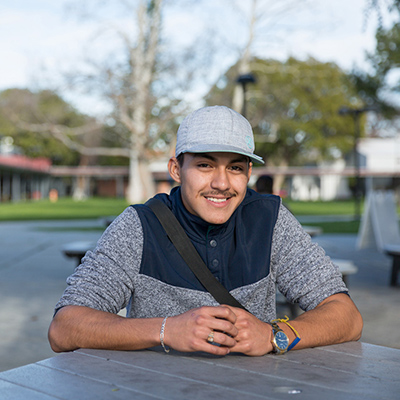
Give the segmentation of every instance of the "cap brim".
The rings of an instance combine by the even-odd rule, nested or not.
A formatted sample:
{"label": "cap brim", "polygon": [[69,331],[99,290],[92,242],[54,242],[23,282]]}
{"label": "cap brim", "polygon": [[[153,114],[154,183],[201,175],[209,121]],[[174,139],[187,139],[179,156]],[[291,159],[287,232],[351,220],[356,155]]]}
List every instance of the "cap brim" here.
{"label": "cap brim", "polygon": [[244,151],[233,146],[222,145],[218,144],[219,145],[202,145],[194,146],[180,153],[198,153],[221,152],[241,154],[250,158],[252,162],[259,164],[265,164],[264,160],[259,156],[252,153],[248,153]]}

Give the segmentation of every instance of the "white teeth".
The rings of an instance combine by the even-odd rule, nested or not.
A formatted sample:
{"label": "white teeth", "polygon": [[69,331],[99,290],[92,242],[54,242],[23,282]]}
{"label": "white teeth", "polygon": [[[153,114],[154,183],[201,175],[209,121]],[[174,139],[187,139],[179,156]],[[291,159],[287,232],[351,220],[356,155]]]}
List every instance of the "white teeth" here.
{"label": "white teeth", "polygon": [[207,199],[213,202],[220,203],[227,201],[227,199],[226,198],[222,199],[216,198],[207,197]]}

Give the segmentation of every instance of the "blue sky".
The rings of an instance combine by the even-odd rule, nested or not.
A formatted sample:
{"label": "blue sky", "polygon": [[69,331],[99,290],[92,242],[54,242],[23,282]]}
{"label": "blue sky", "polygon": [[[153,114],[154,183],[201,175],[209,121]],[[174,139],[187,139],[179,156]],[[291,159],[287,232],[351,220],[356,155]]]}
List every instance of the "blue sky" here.
{"label": "blue sky", "polygon": [[[39,83],[43,86],[43,77],[50,83],[57,81],[57,71],[67,70],[69,65],[74,65],[82,60],[95,30],[94,22],[78,21],[65,11],[65,2],[61,0],[2,0],[0,6],[0,90],[12,87],[34,87]],[[375,45],[374,36],[376,25],[376,16],[372,15],[366,26],[363,12],[366,0],[310,0],[311,7],[278,25],[268,41],[257,49],[260,56],[283,59],[290,55],[301,59],[310,55],[321,61],[333,61],[343,68],[349,70],[355,65],[365,68],[365,50],[372,51]],[[188,30],[199,33],[203,27],[194,17],[188,8],[167,19],[165,30],[173,37],[174,33],[182,39],[191,35],[181,34]],[[214,15],[214,19],[221,29],[229,29],[229,17],[220,18]],[[207,9],[202,8],[201,12],[207,13]],[[104,47],[113,45],[105,42]],[[179,30],[175,29],[179,24]]]}

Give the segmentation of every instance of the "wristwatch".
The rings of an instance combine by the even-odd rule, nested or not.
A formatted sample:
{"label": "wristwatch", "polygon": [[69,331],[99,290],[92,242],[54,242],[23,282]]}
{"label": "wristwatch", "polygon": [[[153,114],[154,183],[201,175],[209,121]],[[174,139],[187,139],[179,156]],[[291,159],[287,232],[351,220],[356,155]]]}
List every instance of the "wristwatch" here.
{"label": "wristwatch", "polygon": [[276,322],[271,322],[270,325],[272,326],[273,338],[271,342],[275,353],[279,355],[286,353],[289,345],[289,339],[282,329],[278,326]]}

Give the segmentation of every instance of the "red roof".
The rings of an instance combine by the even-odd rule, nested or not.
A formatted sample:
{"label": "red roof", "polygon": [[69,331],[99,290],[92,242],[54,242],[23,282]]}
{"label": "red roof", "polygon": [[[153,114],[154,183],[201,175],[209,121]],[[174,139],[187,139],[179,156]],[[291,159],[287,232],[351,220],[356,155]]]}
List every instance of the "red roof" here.
{"label": "red roof", "polygon": [[51,162],[48,158],[29,158],[25,156],[21,155],[17,155],[13,154],[14,155],[0,155],[0,169],[2,165],[3,166],[10,167],[14,169],[26,170],[34,172],[50,172]]}

